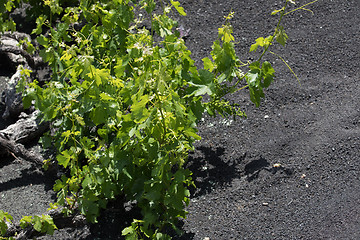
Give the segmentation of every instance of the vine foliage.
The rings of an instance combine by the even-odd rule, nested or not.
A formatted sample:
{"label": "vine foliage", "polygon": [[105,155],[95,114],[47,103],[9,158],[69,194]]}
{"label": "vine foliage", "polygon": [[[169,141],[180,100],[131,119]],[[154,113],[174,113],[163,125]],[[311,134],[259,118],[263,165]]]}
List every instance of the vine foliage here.
{"label": "vine foliage", "polygon": [[[8,15],[21,4],[31,3],[27,11],[37,24],[33,31],[40,48],[34,49],[52,69],[52,80],[47,82],[31,81],[24,77],[17,87],[23,93],[23,104],[27,108],[33,105],[40,110],[42,121],[51,121],[52,131],[40,139],[44,147],[56,147],[56,158],[47,160],[44,168],[55,163],[66,169],[66,174],[56,181],[54,189],[57,193],[57,201],[51,208],[64,207],[64,215],[79,211],[91,222],[96,222],[101,209],[106,207],[108,202],[121,195],[130,201],[136,201],[143,217],[135,220],[121,232],[128,239],[171,239],[165,232],[167,227],[176,228],[177,218],[185,218],[190,194],[188,189],[193,183],[190,170],[183,168],[190,150],[194,150],[193,142],[202,138],[197,134],[197,124],[204,114],[214,115],[246,117],[238,105],[229,103],[224,97],[243,89],[248,89],[251,101],[259,106],[265,90],[273,81],[275,71],[269,62],[261,60],[275,40],[284,46],[288,38],[280,22],[286,13],[288,3],[296,3],[291,0],[286,0],[283,8],[273,11],[281,17],[272,36],[258,38],[249,51],[256,51],[259,47],[263,51],[257,61],[244,63],[236,55],[233,31],[230,21],[234,12],[225,17],[224,25],[218,29],[218,38],[214,43],[209,57],[203,59],[203,69],[198,69],[177,29],[178,24],[171,16],[178,14],[187,16],[179,1],[130,0],[76,1],[66,0],[44,1],[22,0],[8,0],[0,5],[1,31],[16,30],[16,25]],[[38,231],[52,233],[56,227],[48,217],[23,217],[22,225],[33,224]],[[6,223],[12,220],[10,214],[0,211],[0,229],[3,235],[6,231]],[[23,74],[28,76],[30,70],[24,68]],[[209,96],[205,102],[204,95]]]}

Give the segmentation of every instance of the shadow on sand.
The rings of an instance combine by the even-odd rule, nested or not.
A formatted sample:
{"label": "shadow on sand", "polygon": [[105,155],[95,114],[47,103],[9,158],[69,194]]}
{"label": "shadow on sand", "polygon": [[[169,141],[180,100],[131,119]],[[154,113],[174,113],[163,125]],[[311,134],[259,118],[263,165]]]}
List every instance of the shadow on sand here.
{"label": "shadow on sand", "polygon": [[188,162],[185,167],[193,172],[193,178],[196,188],[191,190],[191,197],[197,197],[212,192],[216,187],[220,186],[224,186],[230,184],[234,178],[239,177],[239,171],[237,167],[246,157],[246,154],[235,159],[236,160],[226,162],[222,159],[222,155],[224,155],[225,149],[221,147],[214,149],[209,147],[201,146],[195,149],[203,156],[194,157],[190,155]]}

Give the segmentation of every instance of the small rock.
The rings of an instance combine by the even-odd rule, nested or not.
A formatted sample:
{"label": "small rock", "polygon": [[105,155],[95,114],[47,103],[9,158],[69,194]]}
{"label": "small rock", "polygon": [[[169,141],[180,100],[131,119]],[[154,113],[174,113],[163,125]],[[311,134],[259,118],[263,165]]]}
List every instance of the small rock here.
{"label": "small rock", "polygon": [[273,164],[274,169],[275,168],[277,168],[281,167],[281,164],[280,163],[277,163]]}

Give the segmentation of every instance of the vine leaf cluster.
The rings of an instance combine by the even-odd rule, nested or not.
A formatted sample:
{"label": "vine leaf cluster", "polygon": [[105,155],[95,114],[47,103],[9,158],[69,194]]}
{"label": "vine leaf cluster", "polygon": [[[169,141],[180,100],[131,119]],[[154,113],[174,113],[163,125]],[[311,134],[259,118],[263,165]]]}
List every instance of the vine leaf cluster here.
{"label": "vine leaf cluster", "polygon": [[[197,124],[204,114],[240,117],[246,117],[239,105],[228,102],[224,97],[248,88],[251,101],[259,106],[264,96],[264,89],[268,88],[275,78],[275,71],[269,62],[261,60],[275,40],[284,46],[288,38],[281,24],[282,17],[287,14],[287,3],[295,4],[294,0],[285,0],[284,7],[272,13],[280,16],[274,34],[265,38],[261,37],[250,47],[250,51],[263,50],[256,62],[243,63],[236,54],[235,40],[230,22],[235,13],[231,12],[225,19],[224,25],[218,29],[218,38],[214,43],[209,57],[203,59],[204,69],[198,69],[177,29],[179,23],[170,17],[174,11],[183,16],[187,14],[178,1],[160,1],[160,6],[153,0],[106,0],[102,1],[76,0],[39,1],[29,0],[8,0],[0,6],[1,31],[15,31],[16,25],[9,17],[11,12],[22,4],[30,3],[29,16],[35,20],[36,27],[32,32],[40,46],[30,51],[38,51],[43,60],[52,68],[52,80],[44,83],[24,77],[18,86],[25,107],[33,106],[41,111],[40,120],[51,123],[51,130],[40,139],[44,147],[56,147],[56,157],[46,161],[45,168],[52,164],[60,165],[66,172],[54,185],[58,200],[50,208],[55,209],[61,206],[66,216],[79,212],[90,222],[96,223],[101,209],[106,208],[108,201],[124,195],[128,201],[135,201],[141,210],[142,219],[136,219],[121,233],[128,239],[171,239],[166,233],[168,226],[177,230],[177,219],[186,217],[190,194],[188,188],[193,185],[192,173],[183,167],[189,151],[194,150],[194,142],[201,139],[197,132]],[[56,227],[48,215],[23,217],[20,224],[26,228],[30,223],[37,231],[52,234]],[[7,223],[13,220],[8,213],[0,211],[0,228],[2,235],[7,232]],[[144,19],[151,21],[151,30],[139,26]],[[146,16],[135,14],[145,9]],[[24,69],[24,75],[29,75],[28,70]]]}

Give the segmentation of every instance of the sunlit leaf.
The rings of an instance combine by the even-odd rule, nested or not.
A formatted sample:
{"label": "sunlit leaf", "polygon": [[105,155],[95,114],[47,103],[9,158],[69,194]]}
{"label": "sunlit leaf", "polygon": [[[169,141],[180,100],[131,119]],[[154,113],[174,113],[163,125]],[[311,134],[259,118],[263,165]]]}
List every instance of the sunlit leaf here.
{"label": "sunlit leaf", "polygon": [[171,3],[179,13],[180,14],[183,16],[186,16],[186,14],[183,8],[184,7],[180,7],[180,3],[177,1],[171,1],[173,0],[170,1]]}
{"label": "sunlit leaf", "polygon": [[202,60],[204,65],[204,69],[208,70],[208,71],[212,72],[214,68],[214,65],[212,61],[208,58],[203,58]]}
{"label": "sunlit leaf", "polygon": [[68,150],[64,150],[64,151],[57,155],[57,160],[59,165],[61,165],[65,168],[67,167],[69,163],[72,158],[72,152],[71,152]]}

